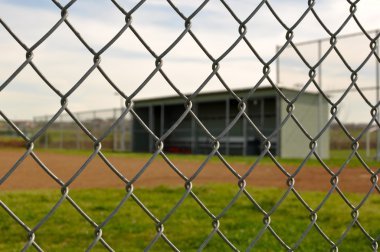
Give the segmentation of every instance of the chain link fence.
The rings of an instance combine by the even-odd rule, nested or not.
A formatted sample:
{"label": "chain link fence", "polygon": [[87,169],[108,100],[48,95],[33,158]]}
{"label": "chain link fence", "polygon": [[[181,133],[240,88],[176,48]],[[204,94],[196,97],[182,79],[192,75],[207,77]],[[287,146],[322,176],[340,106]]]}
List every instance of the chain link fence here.
{"label": "chain link fence", "polygon": [[[347,1],[346,6],[349,10],[345,19],[336,31],[331,31],[325,24],[314,7],[317,1],[310,0],[298,19],[291,26],[286,25],[272,6],[271,1],[262,1],[252,8],[250,15],[243,19],[237,15],[227,1],[219,0],[223,7],[235,21],[237,34],[230,46],[220,55],[213,55],[192,29],[192,22],[210,2],[204,1],[190,14],[186,15],[173,1],[167,0],[167,5],[178,15],[178,21],[184,25],[182,32],[162,51],[154,51],[134,25],[133,16],[146,4],[144,0],[135,4],[132,8],[126,9],[117,0],[110,0],[114,6],[125,19],[125,23],[113,37],[98,50],[94,49],[70,20],[70,11],[77,1],[73,0],[65,4],[52,0],[57,9],[57,20],[43,36],[32,44],[26,45],[17,33],[7,24],[7,20],[0,19],[1,27],[25,50],[26,58],[22,63],[0,86],[1,93],[14,83],[14,79],[29,65],[38,76],[54,93],[61,106],[36,133],[29,135],[17,126],[10,116],[1,110],[0,115],[4,121],[23,141],[26,150],[0,179],[0,187],[16,172],[27,157],[31,157],[40,167],[61,189],[61,196],[47,214],[34,226],[29,226],[20,218],[1,200],[0,207],[24,229],[28,237],[22,252],[34,247],[38,251],[43,251],[42,247],[36,242],[37,232],[61,206],[64,202],[68,202],[94,229],[96,235],[86,251],[92,250],[99,243],[108,251],[114,251],[103,237],[103,229],[118,212],[123,205],[134,201],[156,225],[156,235],[148,244],[145,250],[150,250],[160,238],[175,251],[179,251],[176,244],[167,237],[164,230],[165,225],[187,198],[192,198],[210,218],[212,230],[199,246],[199,250],[203,250],[214,236],[218,236],[233,250],[238,251],[237,247],[220,228],[223,218],[230,210],[239,197],[245,197],[261,212],[263,222],[261,230],[252,238],[246,250],[252,250],[264,234],[269,233],[288,251],[296,250],[312,229],[316,230],[330,246],[332,251],[336,251],[353,228],[358,227],[365,237],[373,251],[377,251],[380,234],[372,235],[360,224],[359,212],[372,193],[380,193],[378,181],[379,167],[370,167],[358,152],[359,142],[371,127],[380,127],[379,114],[379,98],[375,104],[367,99],[358,82],[360,72],[370,59],[380,62],[379,47],[379,33],[367,33],[356,15],[359,1]],[[44,75],[44,71],[33,60],[38,53],[39,47],[62,26],[68,27],[93,58],[93,63],[81,77],[67,92],[63,92]],[[44,141],[42,136],[47,132],[63,113],[67,114],[70,118],[69,122],[79,127],[93,147],[93,152],[70,179],[63,181],[52,172],[34,150],[37,143]],[[96,156],[100,157],[104,163],[125,185],[125,196],[108,216],[100,223],[95,222],[70,195],[69,189],[73,182],[81,175]],[[152,138],[155,148],[150,158],[133,177],[127,178],[109,160],[102,150],[110,134],[125,121],[128,116],[137,121]],[[103,55],[128,31],[139,41],[149,54],[155,66],[136,89],[130,93],[125,93],[102,66]],[[112,118],[112,123],[95,134],[94,129],[79,115],[73,112],[70,107],[71,98],[86,80],[96,73],[100,74],[125,102],[121,112]],[[161,76],[164,80],[183,101],[184,111],[171,127],[161,135],[156,135],[134,110],[134,100],[141,91],[156,76]],[[185,191],[178,202],[160,219],[154,215],[143,201],[136,196],[134,186],[144,173],[149,173],[148,168],[158,156],[162,157],[170,167],[183,181]],[[175,165],[164,151],[165,141],[185,118],[190,116],[209,138],[209,153],[203,162],[191,176],[187,176]],[[197,86],[191,95],[185,95],[172,80],[164,67],[166,57],[186,37],[190,37],[203,52],[208,59],[211,69],[204,81]],[[239,112],[218,135],[212,135],[193,109],[193,101],[212,80],[217,79],[237,102]],[[211,159],[215,156],[219,158],[235,180],[239,190],[221,212],[214,214],[193,190],[193,182],[202,172]],[[241,175],[230,165],[219,151],[220,141],[242,117],[247,121],[249,127],[255,130],[261,139],[264,149],[245,173]],[[239,97],[224,79],[220,71],[224,59],[240,44],[245,44],[262,67],[262,73],[260,79],[250,87],[249,93],[244,97]],[[264,82],[268,83],[281,99],[287,103],[287,116],[270,135],[265,135],[262,128],[257,127],[246,111],[248,99],[262,86]],[[262,207],[248,191],[246,180],[265,157],[269,157],[280,172],[284,174],[284,182],[287,186],[286,191],[269,211],[265,211]],[[292,173],[271,153],[271,143],[280,129],[290,121],[294,122],[309,141],[309,153]],[[264,9],[268,9],[286,33],[286,42],[266,61],[246,36],[249,32],[248,23]],[[309,214],[309,224],[294,244],[287,244],[273,228],[271,218],[290,194],[294,195]],[[308,70],[305,74],[307,81],[302,84],[297,95],[291,99],[282,93],[275,80],[270,74],[275,67],[276,61],[288,46],[293,48]],[[329,120],[323,124],[318,133],[312,136],[298,120],[294,113],[297,109],[297,101],[308,87],[314,87],[331,107]],[[309,205],[297,190],[297,175],[304,170],[306,163],[312,158],[316,158],[324,170],[329,174],[331,186],[323,200],[315,208]],[[336,123],[350,140],[352,149],[348,157],[337,171],[333,171],[318,154],[318,141],[332,123]],[[328,45],[314,64],[308,61],[299,50],[293,40],[298,28],[306,17],[314,17],[329,36]],[[351,212],[352,219],[338,240],[332,240],[318,224],[318,214],[334,192],[338,193]],[[349,71],[349,82],[339,99],[334,100],[322,90],[317,77],[322,63],[331,54],[337,55]],[[353,136],[341,121],[338,114],[341,103],[352,89],[357,90],[367,105],[371,118],[358,136]],[[349,22],[355,22],[368,41],[367,56],[356,69],[350,65],[337,46],[341,32]],[[354,157],[360,160],[363,172],[369,176],[369,190],[358,203],[352,203],[340,188],[339,178]]]}
{"label": "chain link fence", "polygon": [[[88,149],[92,147],[93,143],[90,139],[81,134],[81,129],[73,122],[69,116],[65,115],[61,115],[57,121],[49,129],[49,131],[44,133],[39,139],[37,147],[61,149]],[[123,111],[123,109],[106,109],[102,110],[96,110],[92,111],[76,112],[75,115],[85,126],[85,127],[95,135],[100,135],[111,126],[114,121],[118,118]],[[113,129],[110,134],[103,139],[101,148],[115,151],[130,151],[131,127],[131,121],[129,117],[120,122],[118,126]],[[27,128],[32,132],[35,132],[48,122],[51,116],[39,116],[34,118],[32,125]]]}
{"label": "chain link fence", "polygon": [[[375,56],[369,59],[360,69],[360,93],[355,89],[351,89],[348,95],[340,104],[339,116],[340,120],[351,126],[350,131],[355,131],[355,128],[364,128],[368,119],[359,119],[360,115],[363,114],[363,106],[359,103],[365,103],[361,95],[365,96],[367,100],[373,103],[377,103],[379,99],[379,63]],[[345,79],[349,72],[341,59],[338,55],[334,56],[323,60],[318,67],[318,71],[316,78],[320,89],[333,100],[338,100],[344,93],[347,89],[340,84],[346,83]],[[303,84],[303,73],[307,71],[307,67],[298,56],[296,51],[292,50],[292,46],[288,46],[283,52],[277,60],[276,77],[276,83],[282,85],[291,80],[295,88],[302,88]],[[346,62],[351,66],[362,66],[362,60],[365,56],[365,52],[368,47],[366,34],[375,37],[379,34],[379,30],[370,30],[365,33],[361,32],[346,34],[339,36],[339,49],[344,52],[351,50],[352,45],[355,45],[355,53],[350,57],[346,57]],[[305,41],[294,44],[302,54],[304,58],[313,61],[320,61],[324,53],[330,46],[330,38],[321,38],[313,40]],[[380,134],[376,136],[377,127],[373,126],[367,133],[365,138],[359,140],[360,145],[367,145],[367,157],[375,158],[380,161],[380,154],[378,150],[371,153],[370,149],[378,149],[380,142]],[[331,143],[331,148],[334,149],[344,148],[350,145],[351,139],[336,137]],[[324,127],[319,115],[317,121],[319,128]],[[337,130],[341,127],[333,123],[332,128]],[[277,51],[282,47],[277,46]],[[350,105],[355,103],[355,107]],[[322,98],[319,102],[323,102]],[[378,45],[376,51],[378,51]]]}

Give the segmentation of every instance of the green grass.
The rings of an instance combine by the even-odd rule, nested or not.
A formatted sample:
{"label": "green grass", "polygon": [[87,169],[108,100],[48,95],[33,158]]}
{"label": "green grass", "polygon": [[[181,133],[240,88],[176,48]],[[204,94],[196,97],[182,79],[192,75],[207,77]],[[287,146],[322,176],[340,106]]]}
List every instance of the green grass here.
{"label": "green grass", "polygon": [[[323,161],[331,168],[337,168],[342,166],[353,150],[331,150],[330,158]],[[142,153],[122,152],[118,152],[106,150],[101,150],[105,155],[115,157],[136,158],[140,158],[148,160],[152,155],[152,153]],[[67,149],[39,149],[38,152],[45,152],[69,155],[89,155],[93,152],[89,150]],[[194,161],[203,161],[206,159],[206,155],[179,154],[167,153],[166,154],[171,160]],[[233,163],[253,164],[257,157],[253,156],[232,156],[224,155],[224,157],[228,162]],[[303,160],[299,159],[280,158],[276,157],[279,162],[287,166],[299,166]],[[380,163],[371,158],[367,158],[364,151],[358,151],[368,166],[374,169],[378,167]],[[350,168],[363,166],[356,156],[354,156],[349,163],[348,167]],[[308,160],[306,164],[312,166],[320,166],[319,161],[313,157]],[[261,162],[261,164],[273,164],[273,161],[268,157],[264,157]],[[211,160],[211,162],[219,162],[216,157]],[[374,154],[374,150],[370,151]]]}
{"label": "green grass", "polygon": [[0,142],[3,143],[4,146],[8,145],[7,144],[11,146],[10,144],[15,142],[18,143],[24,143],[24,140],[22,138],[15,136],[0,136]]}
{"label": "green grass", "polygon": [[[94,228],[65,200],[64,202],[44,225],[36,232],[36,241],[46,251],[84,251],[94,239]],[[117,251],[141,251],[146,247],[156,234],[155,224],[147,215],[132,199],[128,199],[121,209],[103,229],[103,238]],[[212,220],[190,196],[189,196],[165,224],[165,235],[182,251],[196,251],[212,230]],[[220,221],[220,229],[239,250],[245,250],[263,226],[263,216],[245,196],[241,195],[237,201]],[[30,227],[35,226],[60,197],[59,190],[37,190],[33,191],[18,191],[0,192],[0,199]],[[292,193],[271,217],[271,226],[287,244],[293,245],[310,223],[309,213]],[[88,215],[97,223],[101,223],[116,206],[125,195],[125,189],[79,189],[71,190],[69,194]],[[351,221],[350,209],[337,194],[333,194],[326,204],[318,213],[318,224],[333,241],[337,241]],[[162,219],[186,191],[182,188],[157,187],[159,188],[135,188],[135,194],[158,219]],[[199,186],[192,189],[214,215],[218,215],[238,191],[237,186],[219,185]],[[26,242],[27,233],[0,207],[0,251],[20,251]],[[371,236],[376,237],[380,234],[380,194],[373,194],[360,210],[360,222]],[[369,240],[365,237],[358,227],[354,226],[342,243],[339,251],[372,251]],[[268,212],[285,192],[280,189],[262,189],[248,188],[248,190],[259,204]],[[313,227],[297,251],[329,251],[330,246]],[[253,251],[286,251],[267,230],[256,245]],[[216,234],[206,247],[204,251],[230,251],[229,247]],[[326,193],[304,192],[302,196],[310,206],[315,208],[322,200]],[[159,239],[151,251],[171,251],[166,243]],[[347,197],[356,205],[365,195],[348,193]],[[106,251],[100,244],[96,244],[94,251]],[[32,248],[28,251],[36,251]]]}

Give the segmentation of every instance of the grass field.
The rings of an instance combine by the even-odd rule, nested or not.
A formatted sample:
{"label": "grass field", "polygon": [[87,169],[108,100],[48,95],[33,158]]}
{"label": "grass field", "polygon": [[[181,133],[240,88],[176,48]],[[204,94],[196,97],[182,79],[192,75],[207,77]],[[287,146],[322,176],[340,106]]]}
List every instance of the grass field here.
{"label": "grass field", "polygon": [[[330,150],[330,158],[325,160],[326,164],[333,167],[340,167],[347,159],[351,155],[352,150],[348,149],[344,149],[340,150]],[[93,150],[77,149],[44,149],[42,148],[38,150],[41,152],[47,152],[71,155],[90,155]],[[108,151],[110,150],[102,150],[107,156],[133,158],[140,158],[147,159],[153,155],[150,153],[139,153]],[[171,159],[176,160],[196,160],[201,161],[205,160],[206,156],[204,155],[180,154],[166,153]],[[225,158],[232,162],[236,163],[252,164],[253,160],[255,160],[255,156],[232,156],[224,155]],[[364,149],[357,150],[366,163],[368,165],[372,167],[378,167],[380,163],[372,158],[367,158],[366,154]],[[295,159],[283,158],[275,157],[279,162],[288,165],[297,165],[301,163],[303,159]],[[349,167],[362,167],[362,165],[358,158],[354,156],[349,163]],[[307,165],[319,165],[320,163],[316,158],[312,157],[307,163]],[[268,157],[264,157],[261,163],[266,164],[273,164],[273,161]],[[371,157],[375,157],[375,149],[371,149]]]}
{"label": "grass field", "polygon": [[[323,161],[332,166],[337,167],[341,166],[347,159],[353,150],[347,149],[337,150],[330,150],[330,158]],[[90,155],[92,152],[92,150],[80,149],[63,149],[55,148],[57,149],[49,148],[50,149],[39,148],[38,151],[41,152],[48,152],[71,155]],[[148,158],[153,154],[149,153],[141,153],[121,152],[106,150],[101,151],[108,156],[112,156],[117,157],[117,156],[128,157]],[[204,155],[180,154],[166,153],[169,157],[175,160],[197,160],[202,161],[207,157]],[[369,159],[367,156],[365,150],[359,149],[358,151],[362,158],[363,158],[367,165],[372,166],[379,166],[380,162],[376,161],[374,158],[376,154],[375,149],[370,150],[371,155]],[[230,156],[224,155],[227,159],[234,162],[238,162],[247,164],[251,164],[255,157],[249,156]],[[285,159],[277,157],[275,158],[282,163],[290,165],[296,165],[303,161],[300,159]],[[361,162],[354,156],[351,160],[350,163],[352,167],[362,166]],[[319,161],[312,157],[308,162],[309,165],[314,165],[319,164]],[[273,163],[273,161],[268,157],[264,157],[262,163]],[[0,149],[11,150],[15,148],[2,148]]]}
{"label": "grass field", "polygon": [[[94,238],[94,228],[65,200],[64,202],[44,225],[36,232],[36,241],[46,251],[84,251],[91,243]],[[142,251],[156,235],[155,224],[133,200],[129,199],[103,230],[103,238],[117,251]],[[196,251],[212,230],[212,220],[191,197],[188,197],[181,206],[165,224],[165,235],[182,251]],[[241,195],[237,201],[220,221],[220,229],[238,249],[244,251],[253,240],[263,226],[263,216],[245,196]],[[30,227],[35,226],[60,197],[59,190],[35,190],[33,191],[16,191],[0,192],[0,198],[9,207]],[[309,213],[293,195],[289,196],[271,217],[271,226],[284,241],[291,246],[297,241],[310,222]],[[79,189],[70,191],[70,195],[85,212],[99,225],[112,211],[125,194],[124,189]],[[351,222],[350,209],[337,194],[333,194],[318,214],[317,222],[331,240],[336,242]],[[155,187],[157,188],[135,188],[135,194],[150,210],[158,219],[162,219],[181,197],[185,192],[184,188]],[[238,191],[237,186],[227,185],[196,186],[193,190],[214,215],[218,215]],[[0,207],[0,251],[20,251],[26,242],[27,233]],[[378,237],[380,233],[380,196],[374,193],[360,210],[359,221],[372,237]],[[339,251],[372,251],[370,242],[355,225],[339,247]],[[269,211],[276,203],[285,191],[280,189],[263,189],[247,188],[264,210]],[[297,251],[329,251],[330,246],[313,227]],[[286,251],[267,230],[255,246],[253,251]],[[306,192],[301,195],[311,207],[315,208],[322,200],[326,193],[319,192]],[[216,234],[206,247],[204,251],[229,251],[230,249]],[[170,251],[170,247],[160,238],[151,251]],[[364,195],[358,194],[348,194],[349,199],[357,204]],[[93,251],[106,251],[99,243]],[[33,247],[29,251],[36,251]]]}
{"label": "grass field", "polygon": [[[46,251],[84,251],[94,240],[94,228],[66,200],[58,209],[51,217],[36,233],[36,242]],[[103,237],[115,251],[143,251],[156,234],[155,223],[132,199],[128,199],[121,209],[103,229]],[[189,196],[165,224],[165,233],[180,251],[196,251],[212,231],[212,220],[193,199]],[[23,221],[32,229],[48,213],[61,196],[59,188],[53,189],[6,189],[10,181],[7,181],[0,188],[0,200],[11,209]],[[220,229],[233,244],[242,252],[246,249],[263,227],[263,214],[242,194],[237,201],[220,221]],[[171,170],[163,167],[163,163],[155,162],[143,178],[159,170],[158,174],[164,186],[155,186],[156,175],[152,175],[152,185],[143,184],[135,186],[135,194],[152,213],[160,220],[172,209],[185,192],[184,188],[169,182],[169,174],[161,172]],[[271,217],[271,226],[287,245],[293,246],[310,224],[310,214],[291,192]],[[96,223],[100,224],[113,210],[126,194],[122,185],[94,189],[95,181],[90,190],[72,186],[69,194],[75,201]],[[333,194],[318,213],[318,224],[332,241],[337,242],[352,221],[351,210],[337,192]],[[194,183],[193,191],[214,215],[218,215],[239,190],[234,179],[232,183],[221,183],[205,184],[197,179]],[[35,149],[36,153],[51,166],[54,172],[61,174],[63,170],[70,170],[65,178],[69,178],[92,152],[88,150],[53,150]],[[27,232],[0,207],[0,251],[20,251],[27,242]],[[380,193],[374,192],[360,209],[359,221],[368,233],[375,239],[380,237]],[[270,188],[273,184],[257,187],[260,181],[254,179],[248,182],[248,190],[265,211],[270,211],[285,192],[284,188]],[[109,152],[104,154],[119,168],[126,164],[125,172],[138,169],[148,160],[151,154],[126,153]],[[355,224],[339,247],[339,251],[373,251],[369,240]],[[328,251],[332,247],[313,227],[296,251]],[[251,251],[287,251],[267,229]],[[296,187],[311,208],[316,208],[326,195],[327,191],[307,190],[302,187],[302,177],[297,176]],[[182,170],[191,174],[182,164],[188,164],[194,168],[205,160],[204,155],[186,155],[168,154],[171,160],[178,164]],[[329,166],[337,168],[343,164],[350,153],[349,150],[332,151],[330,159],[325,161]],[[98,180],[106,180],[105,168],[94,162],[78,180],[91,180],[90,171],[95,171],[94,177]],[[19,149],[3,149],[1,160],[8,169],[24,151]],[[205,248],[205,251],[231,251],[230,247],[216,234]],[[227,156],[226,159],[234,166],[250,167],[256,157]],[[32,175],[41,170],[33,170],[26,160],[11,177],[11,181],[22,173],[30,172],[26,179],[32,181]],[[160,238],[151,251],[171,251],[170,247]],[[354,205],[358,204],[365,195],[360,193],[347,193],[347,197]],[[350,171],[364,171],[358,159],[354,158],[349,164]],[[296,166],[303,161],[299,159],[279,159],[280,163],[286,166]],[[317,160],[313,159],[308,161],[305,170],[322,170]],[[207,169],[217,168],[222,164],[214,157]],[[379,163],[373,160],[366,160],[367,164],[374,170],[378,169]],[[274,163],[266,156],[260,164],[269,167]],[[94,251],[106,251],[100,243],[95,246]],[[8,165],[5,161],[14,151],[16,154]],[[16,179],[17,186],[28,181]],[[33,180],[42,180],[44,176],[36,175]],[[131,162],[142,161],[133,168]],[[368,175],[364,182],[369,187]],[[28,251],[36,251],[32,246]],[[53,163],[49,162],[48,158],[52,158]],[[318,183],[309,179],[310,183]],[[325,180],[330,181],[328,175]]]}

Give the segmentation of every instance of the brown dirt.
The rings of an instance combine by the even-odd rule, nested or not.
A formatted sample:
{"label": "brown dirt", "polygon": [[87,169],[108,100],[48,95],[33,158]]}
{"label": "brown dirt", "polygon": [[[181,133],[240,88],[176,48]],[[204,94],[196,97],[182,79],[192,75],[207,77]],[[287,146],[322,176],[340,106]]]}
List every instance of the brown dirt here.
{"label": "brown dirt", "polygon": [[[0,190],[31,189],[59,188],[58,184],[43,171],[29,155],[8,179],[0,186]],[[96,157],[86,168],[80,176],[71,184],[69,188],[99,188],[124,187],[123,183],[104,163],[100,158]],[[69,180],[87,159],[86,155],[70,155],[42,152],[37,154],[38,156],[47,167],[58,177],[65,182]],[[135,186],[151,187],[160,185],[175,186],[184,185],[184,181],[171,169],[161,157],[157,157],[153,162],[136,182]],[[295,188],[300,191],[326,191],[331,188],[330,175],[321,167],[304,167],[296,177]],[[286,188],[286,176],[273,165],[263,165],[259,164],[246,179],[247,185],[255,187],[267,187]],[[368,192],[371,186],[369,174],[362,168],[351,168],[345,170],[339,177],[339,187],[345,192],[358,192],[363,193]],[[193,181],[194,185],[213,183],[223,184],[224,183],[237,184],[237,180],[223,164],[215,159],[206,165],[197,178]],[[148,160],[141,158],[118,157],[109,157],[110,162],[127,178],[132,179]],[[0,150],[0,180],[14,164],[24,151],[20,150]],[[186,161],[177,159],[172,162],[189,178],[195,172],[202,161]],[[249,169],[249,165],[238,163],[232,163],[233,168],[242,175]],[[286,167],[289,172],[294,171],[295,167]]]}

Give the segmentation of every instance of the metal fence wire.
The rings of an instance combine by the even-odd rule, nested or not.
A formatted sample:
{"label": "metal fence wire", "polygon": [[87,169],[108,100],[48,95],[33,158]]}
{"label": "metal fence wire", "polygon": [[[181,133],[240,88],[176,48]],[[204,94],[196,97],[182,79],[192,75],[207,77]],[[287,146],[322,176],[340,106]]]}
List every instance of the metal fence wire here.
{"label": "metal fence wire", "polygon": [[[167,4],[178,14],[178,21],[184,24],[183,32],[161,52],[154,51],[135,27],[132,17],[147,1],[141,1],[128,11],[116,0],[110,0],[125,19],[125,23],[109,42],[96,52],[82,36],[80,32],[70,20],[70,10],[77,1],[73,0],[64,5],[56,0],[52,0],[60,16],[55,24],[37,41],[31,45],[26,45],[5,21],[0,19],[1,25],[25,51],[26,59],[0,86],[1,92],[13,83],[15,78],[29,65],[41,79],[55,94],[61,105],[59,109],[38,132],[29,137],[1,110],[1,116],[25,142],[26,151],[0,180],[0,186],[16,171],[27,157],[33,158],[44,172],[61,187],[61,196],[47,214],[33,227],[29,226],[4,203],[0,200],[0,206],[26,231],[28,239],[22,251],[32,247],[42,252],[42,248],[36,241],[37,232],[60,207],[63,202],[69,202],[78,213],[94,228],[95,236],[87,251],[91,250],[99,243],[110,252],[114,250],[103,237],[102,230],[118,212],[123,205],[133,201],[139,205],[156,226],[156,235],[145,248],[149,251],[160,238],[175,251],[179,251],[175,244],[165,235],[164,225],[188,197],[193,198],[209,217],[212,231],[200,246],[199,250],[204,249],[213,236],[218,236],[233,250],[238,251],[237,247],[229,240],[220,227],[223,218],[239,197],[245,197],[261,212],[263,221],[262,229],[252,239],[247,251],[253,249],[264,233],[269,233],[288,251],[294,251],[307,236],[310,230],[314,228],[331,247],[331,251],[336,251],[352,228],[357,226],[367,239],[373,250],[378,252],[379,235],[373,238],[360,222],[359,211],[372,193],[380,193],[378,181],[379,169],[375,170],[369,167],[358,152],[358,142],[370,127],[374,125],[380,128],[379,113],[379,103],[374,104],[369,101],[361,90],[357,82],[359,72],[368,61],[374,58],[380,63],[380,56],[377,50],[380,33],[371,36],[366,32],[356,14],[359,1],[347,0],[347,17],[336,31],[331,31],[322,20],[314,7],[317,1],[313,0],[307,1],[307,6],[298,20],[291,26],[286,25],[272,6],[270,1],[263,0],[256,6],[247,18],[243,19],[236,14],[226,1],[219,0],[236,22],[237,35],[233,43],[220,55],[216,56],[211,54],[192,29],[192,21],[210,1],[204,1],[189,15],[184,14],[174,1],[166,0]],[[70,179],[63,181],[48,168],[34,151],[35,142],[44,134],[64,111],[68,114],[93,143],[93,152]],[[67,26],[93,57],[93,64],[73,86],[66,93],[62,93],[44,74],[33,60],[36,50],[61,26]],[[100,223],[96,223],[70,196],[69,186],[81,175],[96,156],[100,157],[106,166],[125,183],[125,195],[114,210]],[[125,100],[125,106],[120,116],[97,138],[70,109],[70,99],[84,81],[96,71],[100,73],[109,84]],[[155,150],[150,158],[134,177],[127,178],[110,162],[102,151],[102,142],[129,113],[155,141]],[[127,94],[112,79],[102,67],[102,55],[129,29],[150,54],[156,66],[134,92]],[[182,114],[172,126],[162,135],[156,135],[134,110],[134,98],[156,75],[161,75],[183,101],[185,108]],[[150,210],[135,194],[134,185],[147,170],[158,155],[162,157],[171,168],[183,181],[185,192],[172,209],[160,220]],[[165,140],[187,116],[191,117],[210,139],[210,153],[193,175],[187,177],[169,158],[164,151]],[[164,70],[165,58],[187,34],[191,37],[208,58],[211,68],[209,75],[196,89],[191,95],[184,95]],[[193,110],[193,101],[215,76],[238,103],[239,113],[218,136],[211,134]],[[210,159],[214,156],[218,157],[236,180],[238,191],[221,212],[215,213],[210,211],[193,190],[193,182],[205,168]],[[241,117],[246,119],[249,126],[256,130],[264,144],[264,149],[245,174],[240,174],[227,162],[219,151],[220,141]],[[247,45],[255,57],[262,65],[262,75],[259,81],[252,86],[247,96],[241,98],[228,86],[219,70],[225,58],[240,43]],[[263,134],[246,112],[246,102],[256,91],[267,80],[280,98],[287,103],[287,116],[270,136]],[[265,156],[269,156],[273,163],[284,175],[284,181],[287,185],[287,190],[269,211],[265,211],[255,199],[246,189],[246,179]],[[269,60],[265,61],[246,36],[248,32],[247,25],[262,8],[267,8],[286,32],[286,40]],[[271,143],[276,133],[289,121],[293,121],[308,139],[310,150],[302,162],[294,172],[289,172],[270,151]],[[291,99],[284,95],[269,74],[284,49],[289,46],[293,48],[308,69],[308,79],[296,96]],[[294,244],[287,244],[272,227],[271,217],[289,195],[293,193],[309,214],[310,223]],[[315,86],[331,107],[329,119],[316,135],[309,134],[294,114],[297,100],[309,86]],[[310,207],[296,189],[297,176],[308,160],[314,156],[330,176],[331,186],[323,200],[314,208]],[[328,49],[314,65],[306,60],[293,41],[297,28],[307,16],[313,16],[330,38]],[[318,141],[332,123],[337,123],[351,141],[352,152],[340,169],[334,172],[319,156],[317,150]],[[331,53],[336,53],[350,72],[351,82],[338,100],[334,102],[320,88],[317,80],[318,68]],[[318,224],[317,216],[333,192],[337,192],[351,211],[352,220],[338,240],[332,240]],[[367,104],[372,118],[358,137],[352,136],[337,115],[340,104],[352,89],[356,89]],[[357,68],[352,68],[336,46],[341,32],[350,21],[356,23],[368,40],[369,47],[368,55]],[[339,185],[339,176],[345,169],[349,161],[355,157],[359,159],[364,169],[370,176],[370,189],[358,204],[354,204],[344,194]]]}

